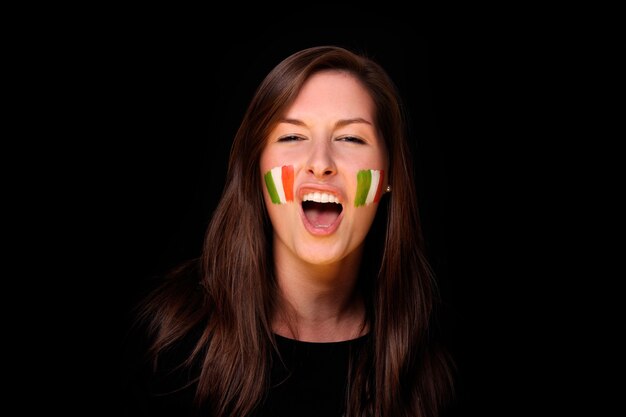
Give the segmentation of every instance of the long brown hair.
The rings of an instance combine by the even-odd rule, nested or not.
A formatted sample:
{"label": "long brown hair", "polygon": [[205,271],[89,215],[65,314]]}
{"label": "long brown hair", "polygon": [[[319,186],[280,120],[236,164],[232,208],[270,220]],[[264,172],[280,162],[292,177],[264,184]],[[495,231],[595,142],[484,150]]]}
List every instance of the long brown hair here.
{"label": "long brown hair", "polygon": [[201,336],[197,339],[185,365],[199,365],[196,394],[197,404],[207,405],[215,416],[249,416],[262,401],[268,389],[272,352],[277,347],[271,326],[277,291],[272,258],[272,233],[263,200],[259,161],[268,134],[312,74],[325,69],[339,69],[353,74],[371,94],[376,109],[375,122],[389,150],[389,183],[393,185],[393,193],[381,201],[376,219],[367,239],[358,286],[364,294],[370,334],[365,347],[352,361],[346,416],[437,416],[451,391],[452,379],[448,362],[435,348],[431,338],[436,289],[430,268],[424,256],[413,175],[412,160],[406,135],[404,112],[395,86],[384,70],[372,60],[339,47],[321,46],[300,51],[285,59],[270,72],[258,88],[243,118],[232,145],[225,189],[207,230],[202,256],[196,264],[196,275],[181,271],[171,277],[146,303],[143,313],[154,333],[152,349],[155,358],[199,327]]}

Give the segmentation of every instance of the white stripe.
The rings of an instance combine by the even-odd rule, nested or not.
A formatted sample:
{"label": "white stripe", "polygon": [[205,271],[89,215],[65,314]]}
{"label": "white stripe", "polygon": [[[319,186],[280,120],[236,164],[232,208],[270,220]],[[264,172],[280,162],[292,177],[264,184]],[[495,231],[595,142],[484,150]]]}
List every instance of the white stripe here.
{"label": "white stripe", "polygon": [[378,184],[380,180],[380,171],[378,170],[370,170],[371,172],[371,182],[369,190],[367,196],[365,204],[368,205],[374,202],[375,197],[377,189],[378,189]]}
{"label": "white stripe", "polygon": [[277,192],[278,193],[281,204],[286,203],[286,199],[282,180],[282,167],[274,167],[276,168],[272,168],[272,175]]}

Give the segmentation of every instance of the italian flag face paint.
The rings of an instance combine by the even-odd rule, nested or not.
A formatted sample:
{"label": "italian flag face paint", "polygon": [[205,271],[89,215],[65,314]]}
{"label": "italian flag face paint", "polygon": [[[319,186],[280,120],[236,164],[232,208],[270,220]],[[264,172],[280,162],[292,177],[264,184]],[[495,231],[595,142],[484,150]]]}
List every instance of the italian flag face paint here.
{"label": "italian flag face paint", "polygon": [[384,171],[380,170],[360,170],[357,174],[357,190],[355,200],[355,207],[363,206],[378,202],[382,194],[382,187],[384,180]]}
{"label": "italian flag face paint", "polygon": [[293,194],[294,172],[292,165],[287,165],[285,166],[273,168],[264,175],[265,183],[269,194],[271,198],[272,203],[277,204],[282,204],[293,201]]}

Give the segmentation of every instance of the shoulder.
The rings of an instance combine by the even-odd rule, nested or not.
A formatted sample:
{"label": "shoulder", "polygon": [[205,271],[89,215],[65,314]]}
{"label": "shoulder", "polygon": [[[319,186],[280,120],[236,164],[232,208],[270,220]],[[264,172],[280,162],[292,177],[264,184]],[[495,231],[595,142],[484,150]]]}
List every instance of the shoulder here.
{"label": "shoulder", "polygon": [[193,405],[200,369],[197,361],[190,361],[191,355],[201,333],[201,329],[197,327],[155,356],[150,355],[150,340],[145,331],[137,330],[138,334],[133,335],[132,346],[127,347],[133,351],[126,357],[125,370],[125,382],[123,388],[123,406],[127,415],[140,416],[190,416],[195,415]]}
{"label": "shoulder", "polygon": [[187,264],[170,274],[139,303],[136,316],[124,342],[123,375],[122,388],[123,406],[128,416],[158,416],[165,415],[188,416],[192,415],[195,394],[200,368],[196,361],[192,361],[192,354],[201,337],[206,326],[206,321],[201,314],[189,314],[189,307],[202,304],[203,292],[200,281],[197,264]]}

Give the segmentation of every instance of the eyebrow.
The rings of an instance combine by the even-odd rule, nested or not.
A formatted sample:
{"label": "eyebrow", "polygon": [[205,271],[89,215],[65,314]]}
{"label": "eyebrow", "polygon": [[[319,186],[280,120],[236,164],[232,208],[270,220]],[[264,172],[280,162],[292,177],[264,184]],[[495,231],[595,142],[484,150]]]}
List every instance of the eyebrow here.
{"label": "eyebrow", "polygon": [[[335,124],[335,128],[339,128],[343,127],[347,125],[361,123],[365,124],[372,125],[372,123],[365,119],[358,117],[356,118],[344,119],[338,120]],[[298,119],[283,118],[279,120],[279,123],[284,123],[291,124],[304,127],[307,127],[306,123]]]}

